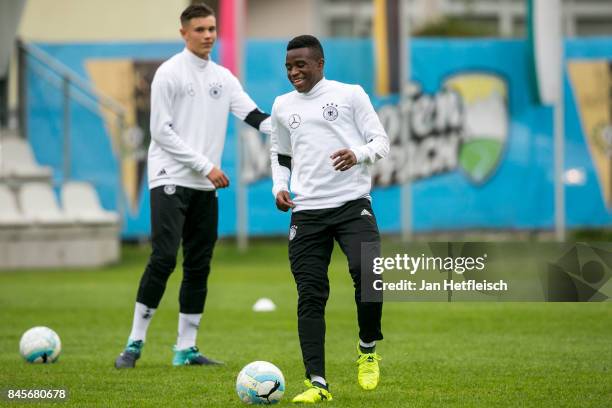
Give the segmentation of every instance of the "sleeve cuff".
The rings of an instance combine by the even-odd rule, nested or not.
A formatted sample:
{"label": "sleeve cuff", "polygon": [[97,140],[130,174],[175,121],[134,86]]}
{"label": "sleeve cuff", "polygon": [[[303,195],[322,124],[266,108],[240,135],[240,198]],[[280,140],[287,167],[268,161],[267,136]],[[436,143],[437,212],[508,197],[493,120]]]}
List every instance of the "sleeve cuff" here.
{"label": "sleeve cuff", "polygon": [[271,117],[269,117],[260,123],[259,127],[259,131],[267,135],[270,135],[271,133]]}
{"label": "sleeve cuff", "polygon": [[364,159],[365,159],[366,155],[362,150],[363,147],[354,147],[356,148],[351,148],[351,151],[355,154],[357,162],[358,163],[363,163]]}
{"label": "sleeve cuff", "polygon": [[280,191],[289,191],[289,189],[287,185],[274,185],[272,191],[273,196],[274,196],[275,199],[276,197]]}
{"label": "sleeve cuff", "polygon": [[205,164],[202,170],[202,172],[206,177],[211,172],[214,167],[214,164],[210,162],[206,163],[208,164]]}

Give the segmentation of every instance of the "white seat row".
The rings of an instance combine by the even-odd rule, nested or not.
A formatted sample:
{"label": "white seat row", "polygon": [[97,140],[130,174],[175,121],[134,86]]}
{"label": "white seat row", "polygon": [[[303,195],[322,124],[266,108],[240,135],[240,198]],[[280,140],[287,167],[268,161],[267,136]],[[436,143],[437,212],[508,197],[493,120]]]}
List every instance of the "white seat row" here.
{"label": "white seat row", "polygon": [[5,184],[0,184],[0,271],[31,268],[95,267],[115,262],[119,259],[120,249],[120,227],[118,214],[106,211],[101,207],[96,193],[90,184],[81,182],[66,183],[61,190],[61,201],[63,205],[59,206],[55,193],[49,183],[31,182],[22,185],[16,192]]}
{"label": "white seat row", "polygon": [[94,267],[116,262],[120,254],[120,218],[116,212],[107,211],[102,208],[96,192],[90,184],[82,182],[68,182],[61,187],[59,202],[51,186],[52,168],[38,165],[27,141],[19,137],[14,131],[0,130],[0,271],[28,268]]}
{"label": "white seat row", "polygon": [[61,200],[62,204],[61,208],[49,183],[31,182],[23,185],[17,192],[16,197],[6,185],[0,185],[0,226],[21,226],[33,224],[52,226],[67,225],[76,223],[87,224],[111,224],[115,225],[119,223],[118,213],[105,210],[101,207],[97,194],[91,185],[85,182],[68,182],[61,188]]}
{"label": "white seat row", "polygon": [[28,142],[24,139],[12,135],[0,138],[0,180],[9,181],[16,183],[31,181],[45,181],[47,182],[51,180],[52,171],[50,167],[46,166],[42,166],[37,163]]}

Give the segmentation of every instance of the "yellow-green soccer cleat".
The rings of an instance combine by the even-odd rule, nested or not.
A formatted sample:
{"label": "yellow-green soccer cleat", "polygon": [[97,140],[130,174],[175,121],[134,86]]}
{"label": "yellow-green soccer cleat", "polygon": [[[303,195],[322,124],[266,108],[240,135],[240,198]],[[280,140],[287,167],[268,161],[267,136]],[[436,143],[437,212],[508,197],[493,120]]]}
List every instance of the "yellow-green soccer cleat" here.
{"label": "yellow-green soccer cleat", "polygon": [[377,353],[362,353],[358,345],[358,350],[359,356],[357,360],[358,368],[358,384],[365,390],[372,390],[376,388],[379,382],[380,374],[378,361],[382,359]]}
{"label": "yellow-green soccer cleat", "polygon": [[324,388],[312,384],[310,380],[305,380],[304,383],[308,388],[307,390],[299,394],[293,398],[292,403],[314,403],[330,401],[332,400],[332,396],[330,392]]}

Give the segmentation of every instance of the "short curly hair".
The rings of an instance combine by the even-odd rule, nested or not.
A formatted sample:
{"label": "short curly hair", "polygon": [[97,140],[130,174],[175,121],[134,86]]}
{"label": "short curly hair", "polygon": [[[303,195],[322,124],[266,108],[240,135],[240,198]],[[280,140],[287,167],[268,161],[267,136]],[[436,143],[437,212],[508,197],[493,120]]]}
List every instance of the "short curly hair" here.
{"label": "short curly hair", "polygon": [[324,58],[324,54],[322,46],[319,40],[315,37],[311,35],[300,35],[290,40],[287,46],[287,51],[294,49],[301,48],[309,48],[313,50],[315,58]]}

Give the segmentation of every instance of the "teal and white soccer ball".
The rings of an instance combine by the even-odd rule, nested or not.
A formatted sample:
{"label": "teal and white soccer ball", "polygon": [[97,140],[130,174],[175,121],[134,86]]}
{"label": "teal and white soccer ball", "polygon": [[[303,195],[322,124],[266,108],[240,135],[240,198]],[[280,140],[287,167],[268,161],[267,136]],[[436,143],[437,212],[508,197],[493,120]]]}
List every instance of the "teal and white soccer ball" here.
{"label": "teal and white soccer ball", "polygon": [[56,361],[61,351],[61,342],[59,337],[56,332],[49,328],[40,326],[27,330],[22,336],[20,342],[20,353],[25,360],[31,363],[51,363]]}
{"label": "teal and white soccer ball", "polygon": [[274,365],[268,362],[262,361],[255,361],[245,366],[238,375],[236,383],[236,391],[240,399],[247,404],[273,404],[278,402],[284,394],[285,386],[285,381],[282,372]]}

